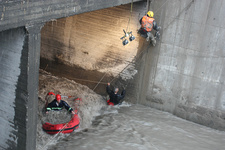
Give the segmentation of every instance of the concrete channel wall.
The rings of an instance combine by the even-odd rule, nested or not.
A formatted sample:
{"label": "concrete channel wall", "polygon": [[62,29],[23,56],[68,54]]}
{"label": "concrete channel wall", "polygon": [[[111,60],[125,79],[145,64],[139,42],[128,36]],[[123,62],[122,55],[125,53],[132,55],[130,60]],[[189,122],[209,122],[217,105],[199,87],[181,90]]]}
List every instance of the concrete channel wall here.
{"label": "concrete channel wall", "polygon": [[[87,70],[97,70],[101,71],[105,69],[98,77],[97,82],[101,79],[105,72],[120,72],[124,67],[113,69],[120,64],[125,64],[130,61],[130,56],[138,56],[141,52],[145,51],[138,61],[136,61],[135,68],[138,72],[132,81],[121,81],[123,85],[127,85],[127,94],[126,99],[133,103],[138,103],[150,106],[165,111],[169,112],[185,119],[220,130],[225,130],[225,111],[224,72],[224,57],[225,47],[223,42],[225,36],[224,23],[225,2],[221,0],[212,1],[208,0],[166,0],[152,0],[150,6],[151,10],[155,11],[155,18],[158,24],[162,27],[161,32],[161,38],[155,48],[150,45],[141,37],[135,33],[136,39],[127,46],[122,48],[121,43],[117,41],[123,26],[126,26],[126,19],[130,16],[125,12],[129,11],[129,6],[124,6],[102,10],[61,19],[49,22],[42,28],[42,58],[46,58],[52,60],[56,59],[73,64],[77,65]],[[141,4],[135,3],[133,10],[133,16],[131,24],[132,31],[136,31],[140,27],[138,21],[146,10]],[[88,22],[90,15],[94,18],[90,24],[80,25],[80,23]],[[91,27],[92,31],[86,31],[85,28]],[[82,77],[83,72],[77,71]],[[109,30],[103,27],[107,27],[114,30]],[[54,51],[48,54],[49,49]],[[104,84],[101,89],[104,93]],[[91,64],[88,67],[87,63]],[[45,64],[44,68],[48,65]]]}
{"label": "concrete channel wall", "polygon": [[[24,134],[25,127],[22,131],[19,124],[16,123],[20,120],[21,124],[25,124],[26,117],[24,115],[25,105],[18,106],[19,101],[15,102],[16,97],[20,95],[15,91],[20,91],[21,95],[23,94],[25,97],[26,82],[27,82],[26,78],[22,79],[20,76],[21,72],[20,64],[21,58],[22,53],[25,53],[23,48],[25,39],[25,31],[25,28],[15,29],[10,32],[8,31],[1,32],[0,36],[1,42],[0,48],[1,50],[1,60],[0,58],[1,65],[1,70],[0,74],[1,78],[0,82],[1,86],[0,94],[1,96],[1,125],[0,123],[1,142],[0,149],[5,149],[11,142],[12,149],[16,147],[13,139],[16,139],[16,135],[14,133],[20,130],[20,134]],[[22,89],[17,89],[17,84],[23,84],[21,88]],[[26,103],[25,101],[20,99],[20,103]],[[21,109],[21,112],[17,111]],[[26,77],[26,75],[23,76]]]}
{"label": "concrete channel wall", "polygon": [[160,42],[155,48],[151,49],[149,54],[146,58],[144,69],[145,70],[143,80],[148,82],[143,82],[141,86],[142,93],[139,103],[172,113],[178,116],[216,129],[225,130],[225,87],[224,83],[225,77],[225,64],[224,66],[225,46],[224,42],[225,40],[225,1],[221,0],[174,0],[170,1],[160,0],[152,1],[151,8],[155,13],[155,17],[162,28],[162,37]]}
{"label": "concrete channel wall", "polygon": [[[1,114],[0,117],[0,149],[9,149],[32,150],[36,148],[36,134],[38,91],[38,82],[41,39],[41,29],[45,23],[45,22],[69,16],[100,9],[126,4],[131,2],[131,0],[112,0],[108,1],[102,0],[54,0],[42,1],[38,0],[28,1],[15,1],[5,0],[0,2],[0,62],[1,70],[0,75],[1,97],[1,104],[3,105],[0,109]],[[133,0],[135,2],[141,0]]]}
{"label": "concrete channel wall", "polygon": [[2,106],[0,109],[1,114],[0,133],[1,134],[0,141],[0,149],[35,149],[36,138],[37,110],[38,82],[39,63],[40,55],[40,26],[25,29],[24,27],[17,28],[1,32],[0,37],[1,44],[0,45],[0,54],[1,70],[0,74],[1,96],[1,102]]}

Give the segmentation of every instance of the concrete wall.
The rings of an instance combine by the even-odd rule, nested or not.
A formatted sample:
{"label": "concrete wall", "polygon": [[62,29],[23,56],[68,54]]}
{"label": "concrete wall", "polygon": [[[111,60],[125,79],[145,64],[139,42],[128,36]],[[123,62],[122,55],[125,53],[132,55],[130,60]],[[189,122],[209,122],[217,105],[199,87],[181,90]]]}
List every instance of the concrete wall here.
{"label": "concrete wall", "polygon": [[1,78],[0,82],[1,88],[1,102],[2,106],[0,109],[1,113],[0,132],[1,135],[0,146],[1,149],[34,149],[36,141],[36,133],[37,115],[36,113],[37,109],[38,79],[38,75],[40,52],[40,42],[35,42],[40,40],[40,28],[26,28],[21,27],[21,28],[12,29],[4,31],[0,33],[0,39],[1,43],[0,48],[0,58],[1,70],[0,74]]}
{"label": "concrete wall", "polygon": [[224,61],[225,47],[224,43],[225,37],[225,24],[224,20],[225,6],[225,1],[221,0],[217,0],[213,1],[209,0],[177,0],[169,1],[160,0],[151,2],[151,8],[155,13],[156,19],[162,27],[162,38],[158,46],[150,51],[148,62],[151,66],[150,69],[145,69],[145,76],[142,80],[149,81],[148,83],[143,82],[142,87],[147,87],[141,96],[140,103],[151,106],[158,109],[170,112],[183,118],[218,129],[225,130],[224,126],[225,122],[225,88],[224,83],[225,75]]}
{"label": "concrete wall", "polygon": [[20,62],[24,44],[25,38],[25,31],[24,27],[19,29],[15,29],[10,31],[1,32],[0,36],[1,42],[0,48],[1,52],[0,58],[1,70],[0,74],[1,78],[0,80],[1,86],[0,94],[1,96],[1,103],[2,107],[0,108],[1,114],[0,135],[1,133],[0,147],[1,149],[5,149],[7,148],[9,144],[13,146],[14,149],[17,142],[18,129],[19,130],[22,135],[23,133],[23,137],[26,138],[23,131],[19,129],[18,124],[14,124],[14,119],[18,121],[19,119],[23,120],[23,123],[26,117],[24,117],[26,109],[17,107],[17,110],[21,109],[21,114],[14,118],[16,111],[16,106],[18,103],[16,102],[17,90],[17,86],[19,78],[19,76],[21,73],[20,66]]}

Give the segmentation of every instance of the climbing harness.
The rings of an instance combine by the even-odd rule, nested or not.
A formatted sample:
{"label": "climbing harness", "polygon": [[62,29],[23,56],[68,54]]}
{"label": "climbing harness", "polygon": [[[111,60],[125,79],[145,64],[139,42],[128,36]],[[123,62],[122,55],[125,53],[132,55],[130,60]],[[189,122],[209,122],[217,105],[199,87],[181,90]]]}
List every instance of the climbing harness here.
{"label": "climbing harness", "polygon": [[64,125],[66,126],[62,126],[64,127],[55,135],[44,145],[45,146],[40,148],[43,150],[45,150],[45,148],[48,144],[54,140],[59,133],[61,133],[68,124],[69,122]]}

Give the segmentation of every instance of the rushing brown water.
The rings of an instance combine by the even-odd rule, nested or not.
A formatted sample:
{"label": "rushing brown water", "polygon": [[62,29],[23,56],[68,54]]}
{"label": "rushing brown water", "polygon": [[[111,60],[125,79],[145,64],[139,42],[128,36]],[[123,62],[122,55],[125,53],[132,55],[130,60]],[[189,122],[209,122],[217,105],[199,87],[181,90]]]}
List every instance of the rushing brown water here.
{"label": "rushing brown water", "polygon": [[[99,110],[104,106],[106,106],[106,102],[103,97],[97,94],[91,90],[86,86],[77,83],[68,79],[54,76],[42,70],[40,70],[39,81],[39,104],[38,119],[39,117],[37,128],[37,149],[46,149],[47,145],[49,145],[56,140],[69,135],[59,135],[55,138],[53,139],[52,140],[53,136],[49,135],[42,130],[42,125],[44,122],[57,123],[62,123],[67,122],[70,118],[70,113],[69,115],[67,111],[54,112],[50,112],[46,115],[44,108],[46,104],[46,96],[49,91],[53,92],[56,94],[60,94],[62,95],[62,99],[66,101],[74,110],[75,106],[74,99],[76,97],[82,98],[80,103],[78,116],[80,117],[80,125],[79,129],[83,129],[87,128],[91,126],[92,120],[95,116],[99,114]],[[71,96],[71,98],[67,98],[67,96]],[[51,101],[50,99],[49,102]]]}
{"label": "rushing brown water", "polygon": [[[106,106],[105,98],[97,94],[85,86],[76,83],[67,79],[55,77],[45,72],[41,71],[40,73],[39,106],[39,112],[38,114],[39,118],[37,136],[37,150],[116,150],[114,149],[123,150],[194,150],[221,150],[225,149],[225,132],[219,131],[203,126],[178,118],[168,113],[159,111],[145,106],[134,104],[130,104],[126,102],[119,106]],[[68,115],[67,111],[61,112],[53,112],[48,116],[44,113],[43,108],[45,104],[45,95],[50,91],[67,96],[71,95],[74,96],[81,97],[82,101],[79,108],[79,116],[81,119],[81,123],[79,129],[69,134],[49,135],[42,130],[41,126],[43,121],[48,120],[48,119],[53,122],[60,122],[64,120],[61,115]],[[74,105],[72,99],[64,98],[73,108]]]}

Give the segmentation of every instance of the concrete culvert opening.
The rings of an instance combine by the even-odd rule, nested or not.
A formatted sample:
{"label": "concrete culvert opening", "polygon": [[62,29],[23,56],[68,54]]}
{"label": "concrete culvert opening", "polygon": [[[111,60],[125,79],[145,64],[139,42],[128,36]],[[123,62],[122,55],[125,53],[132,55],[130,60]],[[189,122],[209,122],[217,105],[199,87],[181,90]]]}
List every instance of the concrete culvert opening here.
{"label": "concrete culvert opening", "polygon": [[[49,145],[51,145],[51,140],[50,136],[42,131],[42,123],[50,121],[56,124],[62,120],[62,116],[57,121],[57,117],[54,119],[50,118],[59,115],[58,112],[46,115],[43,106],[46,105],[46,93],[51,92],[65,96],[72,96],[72,98],[65,97],[61,98],[66,101],[71,107],[74,107],[74,97],[79,97],[82,99],[79,116],[81,118],[80,129],[90,128],[93,117],[98,114],[102,107],[106,105],[106,86],[108,82],[111,82],[112,90],[114,86],[119,88],[121,93],[127,81],[132,81],[137,72],[135,64],[137,54],[140,60],[144,53],[142,50],[146,45],[143,38],[138,36],[137,31],[140,26],[137,21],[144,6],[143,3],[136,3],[133,12],[134,12],[130,21],[129,29],[127,29],[130,13],[131,4],[89,12],[64,18],[53,20],[45,24],[41,31],[41,54],[40,61],[39,84],[39,120],[37,136],[37,149],[45,148]],[[136,39],[125,46],[123,46],[121,38],[124,34],[123,29],[132,31]],[[131,93],[135,98],[137,93]],[[52,140],[54,144],[55,139]]]}
{"label": "concrete culvert opening", "polygon": [[[95,88],[95,92],[101,94],[105,94],[105,85],[115,77],[119,77],[119,74],[134,58],[140,52],[143,45],[139,43],[137,31],[140,26],[138,20],[141,11],[144,5],[141,3],[135,5],[129,28],[138,39],[133,41],[128,45],[123,47],[121,38],[124,34],[122,29],[126,30],[130,15],[130,4],[90,12],[56,20],[46,23],[42,30],[41,55],[40,68],[48,72],[50,72],[58,76],[65,77],[87,86],[92,89]],[[134,70],[133,74],[124,74],[124,78],[131,79],[135,73],[135,69]],[[94,87],[101,80],[101,81],[97,88]],[[130,68],[135,68],[133,64]],[[100,79],[104,76],[104,78]]]}

